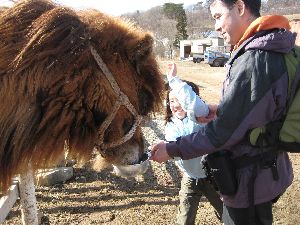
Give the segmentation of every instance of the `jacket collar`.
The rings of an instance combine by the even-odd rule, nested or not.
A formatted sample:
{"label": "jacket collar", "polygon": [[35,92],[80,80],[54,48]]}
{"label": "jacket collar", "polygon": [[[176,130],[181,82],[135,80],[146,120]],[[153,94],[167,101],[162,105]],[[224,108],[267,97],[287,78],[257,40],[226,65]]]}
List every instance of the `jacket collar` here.
{"label": "jacket collar", "polygon": [[253,21],[250,25],[246,30],[242,37],[239,41],[234,47],[234,50],[236,50],[244,41],[248,39],[252,36],[258,32],[262,31],[271,30],[277,28],[282,28],[288,30],[290,30],[291,26],[290,28],[289,22],[286,17],[279,15],[268,15],[266,16],[262,16]]}

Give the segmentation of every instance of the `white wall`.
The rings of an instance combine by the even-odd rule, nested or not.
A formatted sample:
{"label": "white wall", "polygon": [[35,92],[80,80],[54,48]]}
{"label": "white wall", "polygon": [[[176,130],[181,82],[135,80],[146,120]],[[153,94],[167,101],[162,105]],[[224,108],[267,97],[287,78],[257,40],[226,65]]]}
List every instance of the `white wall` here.
{"label": "white wall", "polygon": [[180,59],[185,58],[184,51],[184,46],[191,46],[191,53],[202,53],[203,49],[203,45],[212,46],[212,49],[223,49],[219,51],[223,51],[224,47],[224,39],[220,38],[206,38],[206,39],[188,40],[184,40],[180,41]]}

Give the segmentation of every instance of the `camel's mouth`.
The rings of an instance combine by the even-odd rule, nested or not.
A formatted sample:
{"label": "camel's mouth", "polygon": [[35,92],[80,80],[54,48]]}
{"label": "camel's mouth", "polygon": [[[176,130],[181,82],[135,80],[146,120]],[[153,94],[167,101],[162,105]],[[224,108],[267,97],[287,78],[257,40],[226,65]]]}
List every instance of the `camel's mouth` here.
{"label": "camel's mouth", "polygon": [[144,174],[147,170],[149,166],[149,159],[151,155],[151,153],[149,152],[145,152],[140,159],[136,164],[128,165],[113,165],[114,169],[114,171],[118,176],[129,177],[134,177],[141,174]]}

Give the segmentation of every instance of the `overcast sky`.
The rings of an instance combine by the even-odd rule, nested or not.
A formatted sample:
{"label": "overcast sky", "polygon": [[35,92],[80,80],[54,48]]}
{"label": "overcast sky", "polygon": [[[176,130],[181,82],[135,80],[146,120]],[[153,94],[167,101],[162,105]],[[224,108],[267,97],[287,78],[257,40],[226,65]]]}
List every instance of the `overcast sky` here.
{"label": "overcast sky", "polygon": [[[185,8],[190,5],[195,4],[200,0],[56,0],[56,2],[69,6],[76,8],[95,8],[106,13],[113,15],[119,15],[130,12],[134,12],[138,10],[144,11],[156,6],[161,5],[168,2],[179,3],[183,3]],[[10,0],[0,0],[0,5],[10,5]]]}

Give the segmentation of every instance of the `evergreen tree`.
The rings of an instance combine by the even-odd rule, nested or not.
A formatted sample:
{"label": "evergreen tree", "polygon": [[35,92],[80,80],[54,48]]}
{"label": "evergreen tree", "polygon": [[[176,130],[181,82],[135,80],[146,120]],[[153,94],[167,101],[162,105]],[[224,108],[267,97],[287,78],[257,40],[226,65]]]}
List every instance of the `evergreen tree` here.
{"label": "evergreen tree", "polygon": [[188,38],[187,31],[187,19],[185,11],[183,7],[183,4],[167,3],[165,3],[163,7],[164,14],[170,19],[172,19],[176,20],[177,24],[176,26],[177,30],[177,35],[176,33],[175,39],[173,43],[174,46],[179,47],[180,40],[184,40]]}

